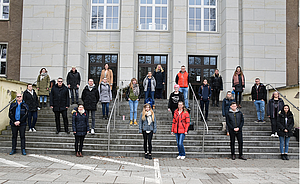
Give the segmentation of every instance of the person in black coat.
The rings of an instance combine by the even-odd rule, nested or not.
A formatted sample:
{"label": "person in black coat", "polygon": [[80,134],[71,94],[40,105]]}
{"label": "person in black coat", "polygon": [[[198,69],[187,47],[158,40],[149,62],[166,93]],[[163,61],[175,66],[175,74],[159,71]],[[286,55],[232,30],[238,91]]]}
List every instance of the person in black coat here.
{"label": "person in black coat", "polygon": [[222,92],[223,88],[223,84],[222,77],[219,73],[219,71],[220,70],[216,69],[214,74],[211,76],[211,80],[210,85],[211,83],[212,97],[212,106],[215,106],[215,103],[218,108],[219,106],[219,95],[221,90]]}
{"label": "person in black coat", "polygon": [[[86,134],[89,133],[89,126],[88,117],[86,113],[85,114],[84,106],[81,104],[79,104],[77,109],[76,107],[72,112],[72,124],[73,132],[75,136],[75,152],[77,157],[82,157],[82,154],[83,142]],[[80,143],[79,148],[78,150],[78,143]]]}
{"label": "person in black coat", "polygon": [[164,88],[165,80],[165,73],[162,67],[160,66],[162,65],[157,65],[157,66],[152,76],[154,77],[156,81],[155,94],[157,99],[162,99],[162,93]]}
{"label": "person in black coat", "polygon": [[183,93],[179,91],[180,86],[177,84],[175,84],[174,87],[174,92],[171,93],[169,99],[168,107],[168,111],[171,111],[172,113],[172,118],[174,115],[175,110],[178,108],[178,102],[182,101],[182,102],[184,101],[184,97]]}
{"label": "person in black coat", "polygon": [[280,98],[279,99],[279,94],[278,92],[274,92],[271,99],[269,100],[267,108],[267,115],[270,119],[271,120],[271,124],[272,132],[271,137],[278,137],[277,130],[277,122],[278,112],[282,109],[284,105],[284,101]]}
{"label": "person in black coat", "polygon": [[239,150],[239,159],[246,160],[247,160],[243,155],[243,143],[242,128],[244,124],[244,119],[243,114],[237,107],[237,106],[236,102],[232,102],[230,108],[230,109],[226,116],[226,123],[228,127],[230,136],[230,143],[232,159],[235,160],[235,137],[237,137]]}
{"label": "person in black coat", "polygon": [[[28,114],[28,120],[29,132],[36,132],[35,126],[37,119],[37,112],[39,104],[39,101],[36,93],[34,89],[32,89],[32,84],[28,84],[27,86],[27,90],[23,92],[23,98],[24,102],[28,105],[29,109]],[[31,124],[31,122],[32,118],[33,120]]]}
{"label": "person in black coat", "polygon": [[91,130],[91,134],[93,134],[95,133],[94,128],[95,130],[95,113],[97,109],[97,104],[99,100],[99,92],[97,88],[95,87],[93,79],[89,79],[88,84],[84,89],[81,96],[82,100],[83,101],[87,116],[89,119],[89,115],[91,111],[92,123]]}
{"label": "person in black coat", "polygon": [[68,109],[70,105],[69,92],[67,88],[63,83],[63,79],[61,77],[57,79],[57,84],[55,84],[51,90],[50,97],[50,107],[52,108],[55,115],[56,127],[56,133],[57,135],[60,131],[60,114],[62,114],[64,125],[65,132],[69,134],[70,133],[68,127],[67,109]]}
{"label": "person in black coat", "polygon": [[211,96],[211,88],[207,82],[207,79],[205,79],[204,78],[203,83],[199,88],[198,94],[200,98],[200,103],[202,114],[204,111],[204,104],[205,106],[205,120],[207,121],[209,105],[209,100]]}
{"label": "person in black coat", "polygon": [[[288,153],[289,143],[290,138],[293,134],[292,130],[294,126],[294,121],[293,114],[290,110],[289,106],[288,105],[284,105],[282,109],[278,114],[278,118],[277,122],[278,132],[280,142],[280,146],[281,158],[284,160],[289,160],[287,153]],[[285,151],[283,148],[284,144],[285,146]]]}
{"label": "person in black coat", "polygon": [[72,104],[74,104],[74,92],[72,91],[75,91],[76,98],[76,102],[78,105],[78,91],[80,84],[81,76],[80,78],[80,73],[77,71],[75,66],[72,66],[72,68],[70,72],[68,73],[67,78],[67,85],[69,89],[71,94]]}
{"label": "person in black coat", "polygon": [[[225,117],[226,117],[227,113],[228,114],[230,107],[231,103],[234,102],[235,102],[235,100],[232,96],[232,92],[230,91],[228,91],[225,98],[223,99],[222,106],[222,116]],[[226,128],[227,136],[229,136],[228,126],[227,126],[225,121],[225,125],[224,122],[222,122],[223,126],[223,132],[226,126]]]}
{"label": "person in black coat", "polygon": [[258,120],[256,121],[257,123],[260,122],[264,123],[265,108],[265,104],[267,99],[267,91],[265,86],[261,83],[259,78],[257,78],[255,79],[255,83],[252,87],[251,91],[252,99],[256,108],[257,112],[257,114]]}
{"label": "person in black coat", "polygon": [[18,132],[19,131],[21,142],[21,146],[22,154],[25,155],[26,155],[25,148],[25,133],[27,122],[26,122],[28,115],[29,108],[26,103],[23,102],[22,96],[21,94],[17,94],[17,99],[16,103],[13,103],[10,105],[9,112],[10,123],[12,132],[12,150],[10,153],[10,155],[12,155],[16,153],[17,140]]}

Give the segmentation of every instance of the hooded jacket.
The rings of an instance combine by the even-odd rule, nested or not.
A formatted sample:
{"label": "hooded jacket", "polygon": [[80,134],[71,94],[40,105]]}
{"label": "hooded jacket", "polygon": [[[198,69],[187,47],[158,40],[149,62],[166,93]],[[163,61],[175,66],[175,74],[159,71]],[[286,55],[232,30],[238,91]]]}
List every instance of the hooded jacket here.
{"label": "hooded jacket", "polygon": [[233,98],[230,99],[226,97],[226,98],[223,99],[222,108],[222,115],[224,118],[229,111],[230,106],[232,102],[235,102],[235,99]]}
{"label": "hooded jacket", "polygon": [[74,74],[72,70],[68,73],[67,78],[67,85],[70,85],[70,89],[77,89],[77,85],[80,85],[80,79],[81,81],[80,73],[75,70]]}
{"label": "hooded jacket", "polygon": [[79,113],[77,108],[73,108],[75,109],[71,112],[73,113],[72,118],[72,126],[73,132],[77,132],[76,133],[75,135],[79,136],[83,136],[86,135],[89,130],[89,123],[88,118],[86,112],[85,112],[82,114]]}
{"label": "hooded jacket", "polygon": [[101,82],[98,88],[100,98],[99,99],[101,103],[109,103],[112,99],[112,94],[109,83],[107,83]]}
{"label": "hooded jacket", "polygon": [[189,113],[187,111],[183,111],[180,115],[177,108],[174,113],[173,121],[172,126],[171,132],[176,133],[181,133],[179,134],[183,133],[188,132],[188,128],[190,124],[190,120]]}
{"label": "hooded jacket", "polygon": [[94,84],[91,91],[89,88],[89,84],[88,86],[87,84],[82,92],[82,96],[81,97],[84,104],[85,111],[86,110],[91,110],[96,111],[97,109],[97,104],[99,100],[100,96],[99,98],[99,92],[95,86]]}
{"label": "hooded jacket", "polygon": [[229,111],[226,116],[226,123],[228,127],[229,130],[234,130],[234,128],[239,128],[239,132],[243,131],[242,130],[242,128],[244,124],[244,118],[242,112],[237,108],[235,112],[230,108]]}
{"label": "hooded jacket", "polygon": [[[20,126],[26,126],[27,124],[26,119],[27,121],[28,113],[29,109],[26,103],[23,102],[19,105],[21,105],[20,114]],[[16,109],[18,105],[17,101],[16,103],[12,103],[10,106],[9,111],[10,124],[11,126],[15,126],[14,122],[18,121],[15,119]]]}

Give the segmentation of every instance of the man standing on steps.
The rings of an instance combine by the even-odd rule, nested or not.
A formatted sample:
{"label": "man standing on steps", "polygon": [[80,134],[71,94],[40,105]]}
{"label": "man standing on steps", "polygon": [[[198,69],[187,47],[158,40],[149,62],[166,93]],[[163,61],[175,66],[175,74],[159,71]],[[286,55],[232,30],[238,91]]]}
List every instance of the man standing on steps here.
{"label": "man standing on steps", "polygon": [[215,106],[215,104],[218,108],[219,106],[219,97],[220,91],[224,90],[223,89],[223,86],[222,77],[219,73],[219,71],[220,70],[216,69],[214,74],[211,77],[211,81],[210,85],[211,83],[212,97],[212,106]]}
{"label": "man standing on steps", "polygon": [[255,79],[255,83],[253,86],[251,91],[252,99],[256,108],[257,112],[258,121],[257,119],[255,122],[258,123],[260,122],[265,123],[264,119],[265,111],[265,103],[267,98],[267,94],[266,87],[261,83],[259,78],[257,78]]}
{"label": "man standing on steps", "polygon": [[32,84],[28,84],[27,86],[27,90],[23,92],[23,98],[24,102],[28,105],[29,109],[28,114],[28,120],[29,132],[36,132],[35,125],[37,121],[37,113],[39,105],[39,101],[36,93],[34,89],[32,89]]}
{"label": "man standing on steps", "polygon": [[232,160],[235,160],[235,137],[237,137],[239,150],[239,159],[246,160],[247,160],[243,155],[243,143],[242,128],[244,124],[244,118],[242,113],[237,107],[237,106],[236,102],[232,102],[230,106],[229,112],[227,113],[226,118],[226,124],[227,124],[230,136],[230,143]]}
{"label": "man standing on steps", "polygon": [[177,83],[180,87],[179,91],[183,93],[185,102],[185,106],[188,110],[189,112],[190,110],[189,111],[188,96],[188,91],[190,79],[188,72],[187,73],[186,69],[184,65],[181,66],[181,71],[177,74],[175,79],[176,85]]}
{"label": "man standing on steps", "polygon": [[80,84],[81,76],[80,78],[80,73],[77,71],[75,66],[72,66],[72,68],[70,72],[68,73],[67,78],[67,85],[69,89],[71,94],[72,104],[74,104],[74,92],[75,90],[76,100],[77,105],[79,101],[78,100],[78,92]]}
{"label": "man standing on steps", "polygon": [[18,132],[19,131],[21,142],[21,150],[23,155],[26,155],[25,148],[25,138],[26,122],[28,115],[29,108],[28,108],[27,104],[24,103],[22,99],[22,95],[21,94],[17,94],[17,99],[16,103],[13,103],[10,105],[9,112],[10,123],[12,132],[12,150],[10,153],[10,155],[12,155],[16,153],[17,140]]}
{"label": "man standing on steps", "polygon": [[56,129],[56,133],[57,135],[60,131],[60,115],[61,113],[63,118],[64,124],[64,128],[66,133],[69,134],[70,132],[68,128],[68,124],[67,111],[70,105],[69,93],[67,87],[63,84],[63,80],[60,76],[57,81],[57,85],[56,83],[51,90],[50,97],[50,107],[52,108],[55,115]]}
{"label": "man standing on steps", "polygon": [[91,134],[95,134],[95,130],[94,132],[95,126],[95,113],[97,109],[97,104],[99,100],[99,92],[97,88],[95,86],[93,79],[89,79],[88,84],[84,89],[81,97],[84,104],[85,109],[87,113],[87,117],[89,120],[89,115],[91,112],[92,120],[92,125]]}

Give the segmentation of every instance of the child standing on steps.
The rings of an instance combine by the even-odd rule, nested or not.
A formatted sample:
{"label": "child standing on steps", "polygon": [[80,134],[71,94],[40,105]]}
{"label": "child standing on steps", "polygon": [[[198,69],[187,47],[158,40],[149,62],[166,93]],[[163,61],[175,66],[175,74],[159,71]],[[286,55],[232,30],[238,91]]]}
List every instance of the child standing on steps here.
{"label": "child standing on steps", "polygon": [[[152,109],[151,108],[150,104],[145,104],[141,113],[139,123],[139,134],[143,134],[144,142],[145,159],[146,158],[152,160],[152,153],[151,155],[152,149],[152,140],[153,134],[155,134],[157,130],[156,118]],[[147,155],[147,143],[148,141],[149,152]]]}
{"label": "child standing on steps", "polygon": [[[78,109],[75,108],[72,112],[73,116],[72,117],[72,124],[73,132],[75,136],[75,149],[76,155],[77,157],[81,157],[83,156],[82,154],[83,142],[86,134],[89,133],[89,126],[88,117],[84,109],[84,105],[80,104],[78,105]],[[80,143],[79,148],[78,150],[78,143]]]}
{"label": "child standing on steps", "polygon": [[[140,97],[140,92],[138,83],[136,78],[132,78],[128,88],[126,92],[126,99],[129,103],[130,109],[130,125],[138,125],[137,120],[136,122],[137,116],[137,110],[138,104]],[[134,123],[133,121],[134,119]]]}

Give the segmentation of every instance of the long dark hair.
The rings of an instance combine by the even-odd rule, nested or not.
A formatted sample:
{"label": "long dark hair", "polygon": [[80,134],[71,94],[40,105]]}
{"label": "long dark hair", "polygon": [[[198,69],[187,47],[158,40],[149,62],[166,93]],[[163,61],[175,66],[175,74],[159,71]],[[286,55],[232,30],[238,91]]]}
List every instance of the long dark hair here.
{"label": "long dark hair", "polygon": [[237,66],[235,71],[234,75],[237,75],[237,69],[240,68],[240,73],[242,77],[243,73],[242,70],[240,66]]}
{"label": "long dark hair", "polygon": [[[291,114],[290,107],[288,105],[284,105],[281,111],[284,116],[287,117],[291,115],[292,113]],[[285,113],[284,108],[284,107],[288,107],[288,109],[289,109],[287,113]]]}

